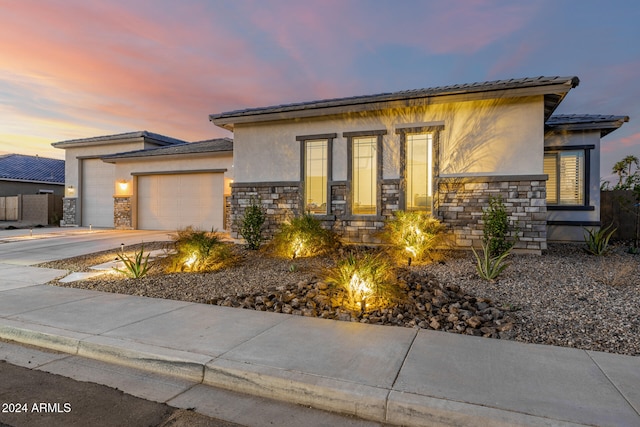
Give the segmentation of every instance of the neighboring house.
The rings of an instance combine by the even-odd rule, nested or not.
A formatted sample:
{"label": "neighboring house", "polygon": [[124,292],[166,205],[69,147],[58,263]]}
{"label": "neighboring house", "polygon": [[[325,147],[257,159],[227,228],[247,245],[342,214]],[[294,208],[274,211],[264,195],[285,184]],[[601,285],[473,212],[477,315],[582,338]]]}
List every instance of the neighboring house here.
{"label": "neighboring house", "polygon": [[37,156],[33,156],[16,154],[7,154],[5,155],[0,155],[0,196],[15,196],[21,194],[54,194],[60,196],[64,196],[65,172],[65,161]]}
{"label": "neighboring house", "polygon": [[62,213],[62,198],[64,194],[65,172],[65,161],[56,159],[16,154],[0,155],[0,221],[18,221],[26,223],[43,225],[57,223]]}
{"label": "neighboring house", "polygon": [[[310,212],[351,242],[378,242],[377,233],[394,212],[401,209],[430,212],[450,226],[459,246],[478,245],[482,238],[482,214],[490,196],[500,196],[507,207],[510,221],[519,231],[518,248],[539,253],[546,248],[548,240],[574,239],[580,226],[599,224],[599,138],[620,126],[628,117],[598,116],[560,116],[554,119],[552,114],[570,90],[578,85],[580,79],[571,76],[527,78],[458,85],[241,110],[209,115],[213,123],[234,133],[234,179],[231,201],[231,222],[242,217],[247,206],[256,200],[267,210],[267,233],[272,234],[283,220],[306,211]],[[576,159],[572,176],[569,172],[571,157]],[[237,236],[237,226],[232,225],[232,235]]]}
{"label": "neighboring house", "polygon": [[123,134],[59,142],[51,145],[64,149],[67,162],[67,189],[64,201],[64,225],[77,225],[126,229],[174,230],[190,226],[206,229],[224,229],[225,195],[229,193],[229,185],[232,174],[232,140],[220,139],[191,143],[143,131]]}

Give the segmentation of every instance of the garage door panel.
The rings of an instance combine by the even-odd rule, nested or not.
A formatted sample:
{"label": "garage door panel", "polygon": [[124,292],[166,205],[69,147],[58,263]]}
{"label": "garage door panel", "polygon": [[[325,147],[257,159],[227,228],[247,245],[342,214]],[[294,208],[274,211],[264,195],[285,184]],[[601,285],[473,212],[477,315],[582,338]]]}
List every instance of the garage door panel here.
{"label": "garage door panel", "polygon": [[115,170],[114,165],[102,162],[100,159],[84,159],[82,167],[82,193],[81,197],[82,225],[86,226],[91,225],[98,227],[113,227],[114,214],[113,211],[113,197]]}
{"label": "garage door panel", "polygon": [[190,226],[206,230],[214,229],[223,230],[223,175],[219,173],[203,173],[199,174],[157,175],[142,176],[138,177],[138,229],[174,230]]}

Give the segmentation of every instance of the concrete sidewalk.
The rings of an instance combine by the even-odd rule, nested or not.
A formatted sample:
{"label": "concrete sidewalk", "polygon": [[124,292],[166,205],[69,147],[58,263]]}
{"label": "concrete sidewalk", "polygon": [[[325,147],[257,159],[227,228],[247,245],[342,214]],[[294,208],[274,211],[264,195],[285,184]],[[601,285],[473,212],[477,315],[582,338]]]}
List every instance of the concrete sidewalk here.
{"label": "concrete sidewalk", "polygon": [[[87,358],[168,375],[179,380],[295,403],[397,425],[505,425],[561,425],[640,426],[640,358],[573,349],[480,338],[439,332],[334,321],[68,288],[58,288],[42,284],[66,272],[32,267],[25,260],[0,261],[0,337]],[[200,403],[195,395],[185,391],[166,403],[179,407],[197,407]]]}

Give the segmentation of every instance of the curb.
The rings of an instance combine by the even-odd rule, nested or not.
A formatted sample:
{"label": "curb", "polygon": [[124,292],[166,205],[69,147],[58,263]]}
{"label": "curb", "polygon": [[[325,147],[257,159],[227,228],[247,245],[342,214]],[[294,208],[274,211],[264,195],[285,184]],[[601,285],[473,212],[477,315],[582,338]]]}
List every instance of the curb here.
{"label": "curb", "polygon": [[294,371],[236,361],[114,338],[80,333],[9,319],[2,319],[0,326],[0,338],[114,364],[131,367],[237,392],[306,406],[383,423],[413,426],[550,426],[584,426],[578,424],[494,408],[365,385]]}

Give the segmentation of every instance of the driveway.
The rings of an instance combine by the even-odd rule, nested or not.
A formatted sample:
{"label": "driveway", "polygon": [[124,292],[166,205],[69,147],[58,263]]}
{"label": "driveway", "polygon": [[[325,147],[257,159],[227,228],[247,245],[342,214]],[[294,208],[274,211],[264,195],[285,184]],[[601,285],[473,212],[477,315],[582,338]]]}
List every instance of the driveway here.
{"label": "driveway", "polygon": [[166,231],[123,230],[77,228],[43,228],[8,230],[0,230],[0,271],[11,266],[30,266],[45,262],[62,259],[117,248],[123,243],[127,245],[156,241],[169,241],[171,232]]}

